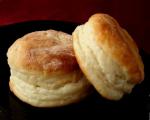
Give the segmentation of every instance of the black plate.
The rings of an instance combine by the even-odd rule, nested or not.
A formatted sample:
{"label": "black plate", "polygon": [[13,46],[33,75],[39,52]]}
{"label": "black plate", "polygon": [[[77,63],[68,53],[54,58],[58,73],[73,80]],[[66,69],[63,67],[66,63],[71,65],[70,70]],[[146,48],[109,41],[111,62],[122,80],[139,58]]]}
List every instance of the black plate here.
{"label": "black plate", "polygon": [[[54,108],[36,108],[26,104],[21,101],[12,94],[9,89],[8,83],[10,74],[8,65],[7,64],[7,59],[6,54],[7,50],[14,41],[25,34],[33,31],[51,29],[60,30],[71,34],[77,25],[77,24],[63,22],[53,21],[33,21],[31,22],[27,22],[6,26],[1,26],[0,29],[0,120],[25,120],[42,119],[46,118],[49,119],[61,117],[61,119],[63,118],[67,118],[71,119],[74,118],[78,118],[78,120],[81,116],[88,117],[92,117],[93,120],[97,118],[100,119],[108,119],[106,118],[115,119],[117,118],[122,119],[137,119],[141,118],[142,120],[149,117],[149,106],[150,108],[149,99],[149,94],[150,89],[149,85],[150,73],[150,66],[149,64],[150,60],[150,56],[145,53],[145,52],[141,50],[140,53],[144,62],[145,66],[145,81],[135,87],[130,95],[126,95],[119,101],[110,101],[103,98],[95,91],[88,97],[82,101],[78,103],[75,104],[62,107]],[[70,116],[72,115],[73,117]]]}

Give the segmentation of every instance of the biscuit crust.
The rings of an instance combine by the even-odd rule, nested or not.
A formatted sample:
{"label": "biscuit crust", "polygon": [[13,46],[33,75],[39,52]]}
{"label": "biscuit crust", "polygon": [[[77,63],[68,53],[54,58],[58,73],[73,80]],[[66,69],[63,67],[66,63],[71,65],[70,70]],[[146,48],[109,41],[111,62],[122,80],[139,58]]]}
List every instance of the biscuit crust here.
{"label": "biscuit crust", "polygon": [[8,62],[11,67],[15,69],[19,69],[23,71],[25,71],[24,70],[32,73],[36,72],[35,73],[39,72],[41,74],[42,71],[45,75],[47,74],[48,75],[52,73],[58,72],[62,73],[67,73],[73,71],[75,70],[73,69],[78,69],[78,65],[75,58],[72,46],[72,39],[71,35],[67,34],[63,32],[51,30],[46,30],[48,31],[38,31],[30,33],[15,41],[13,45],[9,48],[7,55],[8,56],[9,56]]}

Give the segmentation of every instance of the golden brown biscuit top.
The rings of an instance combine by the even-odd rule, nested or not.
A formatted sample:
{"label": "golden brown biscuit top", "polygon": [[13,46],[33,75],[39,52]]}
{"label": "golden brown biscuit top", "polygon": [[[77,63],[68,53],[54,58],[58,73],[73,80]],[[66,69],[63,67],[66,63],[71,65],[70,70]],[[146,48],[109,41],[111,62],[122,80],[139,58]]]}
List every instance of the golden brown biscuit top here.
{"label": "golden brown biscuit top", "polygon": [[106,14],[93,14],[95,15],[91,16],[87,23],[85,24],[84,29],[92,31],[89,33],[94,36],[96,41],[99,45],[109,56],[123,67],[129,74],[133,83],[137,83],[143,80],[144,78],[144,66],[140,57],[138,49],[135,43],[131,37],[127,32],[126,30],[120,27],[120,26],[114,18]]}
{"label": "golden brown biscuit top", "polygon": [[78,69],[78,65],[75,58],[73,50],[72,41],[72,36],[65,33],[52,30],[48,30],[46,31],[38,31],[30,33],[15,41],[14,43],[9,49],[7,54],[8,58],[8,63],[12,68],[30,72],[42,72],[45,74],[49,74],[54,72],[58,72],[63,73],[70,72],[74,70]]}

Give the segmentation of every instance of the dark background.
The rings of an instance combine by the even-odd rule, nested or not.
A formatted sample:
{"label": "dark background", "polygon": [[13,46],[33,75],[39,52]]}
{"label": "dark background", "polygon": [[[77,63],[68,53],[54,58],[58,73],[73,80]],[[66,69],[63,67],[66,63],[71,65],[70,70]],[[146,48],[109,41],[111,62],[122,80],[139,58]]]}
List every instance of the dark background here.
{"label": "dark background", "polygon": [[98,12],[107,13],[117,19],[117,20],[121,25],[122,26],[127,29],[132,36],[140,47],[143,47],[146,51],[150,53],[150,46],[149,48],[150,42],[149,38],[150,39],[149,35],[150,31],[150,4],[149,0],[0,0],[0,26],[3,25],[10,24],[18,22],[34,20],[48,20],[67,21],[77,23],[83,23],[88,20],[89,17],[93,14]]}

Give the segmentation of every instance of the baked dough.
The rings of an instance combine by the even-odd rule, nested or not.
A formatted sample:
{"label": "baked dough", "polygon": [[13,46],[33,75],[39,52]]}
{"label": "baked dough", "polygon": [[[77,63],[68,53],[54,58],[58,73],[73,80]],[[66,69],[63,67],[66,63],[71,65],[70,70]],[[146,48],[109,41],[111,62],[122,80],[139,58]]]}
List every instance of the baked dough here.
{"label": "baked dough", "polygon": [[114,18],[106,14],[102,14],[98,13],[93,15],[92,15],[86,23],[82,25],[77,26],[77,27],[73,33],[73,45],[76,57],[79,65],[83,72],[87,78],[94,86],[99,93],[106,98],[112,100],[117,100],[121,99],[125,92],[126,93],[130,93],[135,85],[141,82],[144,78],[144,66],[140,57],[138,49],[134,41],[131,37],[126,30],[121,27],[120,26]]}
{"label": "baked dough", "polygon": [[72,38],[69,34],[53,30],[48,30],[46,31],[38,31],[30,33],[16,40],[13,44],[8,50],[7,54],[8,58],[8,63],[10,67],[11,74],[9,83],[11,91],[20,99],[25,102],[33,106],[40,107],[52,107],[61,106],[73,103],[78,101],[85,97],[89,92],[90,85],[79,68],[73,51]]}

